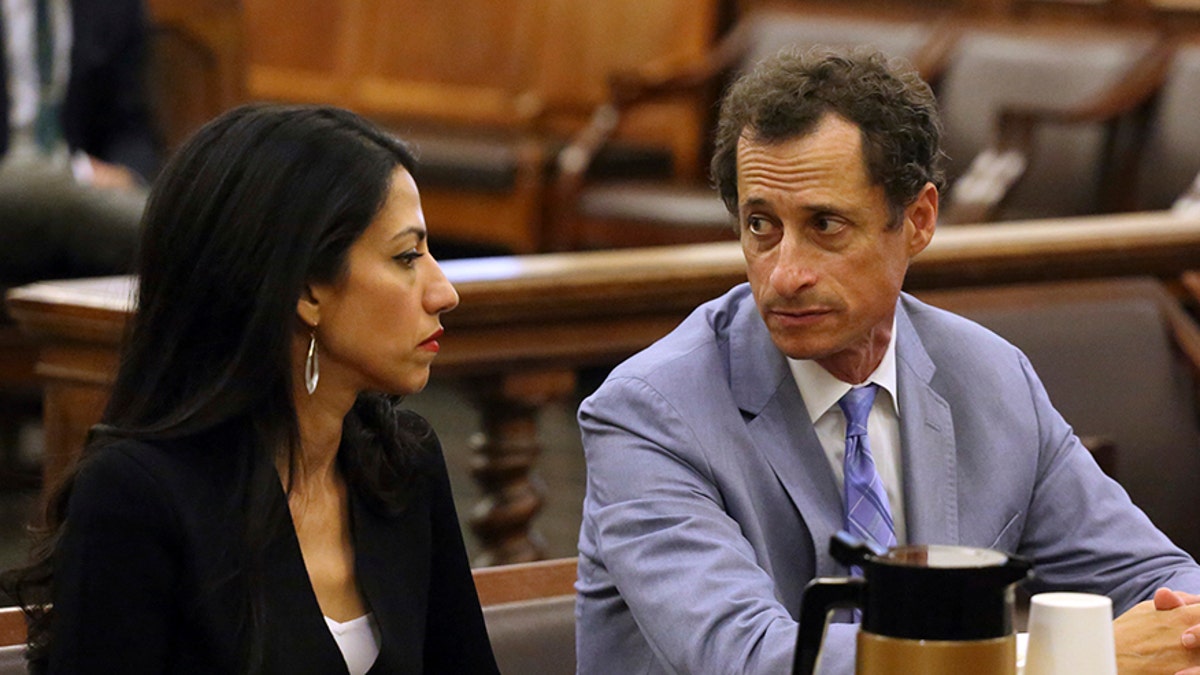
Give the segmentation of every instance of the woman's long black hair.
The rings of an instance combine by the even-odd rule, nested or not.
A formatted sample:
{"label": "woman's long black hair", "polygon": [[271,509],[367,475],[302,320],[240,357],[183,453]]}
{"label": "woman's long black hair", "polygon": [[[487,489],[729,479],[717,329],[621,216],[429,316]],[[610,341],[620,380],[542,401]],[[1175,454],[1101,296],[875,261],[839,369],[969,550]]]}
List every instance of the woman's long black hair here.
{"label": "woman's long black hair", "polygon": [[[154,185],[143,219],[137,308],[126,334],[120,366],[102,422],[94,428],[83,458],[113,440],[185,441],[217,434],[243,447],[244,494],[230,496],[243,527],[238,587],[246,590],[243,656],[248,672],[261,666],[262,605],[255,593],[267,536],[280,515],[266,508],[278,483],[274,460],[282,452],[293,468],[299,451],[297,414],[293,403],[292,342],[297,326],[296,305],[308,282],[335,282],[346,270],[347,251],[383,207],[395,168],[414,169],[414,158],[404,144],[351,112],[329,107],[255,104],[231,110],[204,126],[172,158]],[[362,394],[347,417],[338,461],[351,488],[378,509],[401,508],[408,491],[413,454],[427,429],[418,418],[397,414],[393,400],[378,394]],[[35,664],[46,658],[53,635],[53,610],[44,609],[52,593],[55,546],[65,526],[74,473],[51,489],[30,565],[5,574],[3,586],[30,614],[30,660]]]}

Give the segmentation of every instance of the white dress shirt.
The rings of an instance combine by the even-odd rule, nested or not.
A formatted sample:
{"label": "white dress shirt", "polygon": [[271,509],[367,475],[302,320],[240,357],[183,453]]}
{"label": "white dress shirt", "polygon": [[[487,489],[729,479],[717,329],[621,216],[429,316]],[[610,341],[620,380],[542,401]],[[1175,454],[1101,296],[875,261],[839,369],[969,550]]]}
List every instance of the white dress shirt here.
{"label": "white dress shirt", "polygon": [[[879,387],[868,418],[868,435],[870,450],[887,495],[898,545],[906,543],[906,532],[899,419],[900,405],[898,400],[895,351],[896,347],[895,323],[893,319],[892,336],[882,360],[876,369],[863,384],[874,383]],[[839,380],[814,361],[788,358],[788,363],[820,442],[828,458],[836,480],[839,494],[843,491],[846,419],[837,403],[853,386]]]}
{"label": "white dress shirt", "polygon": [[324,618],[342,654],[350,675],[364,675],[372,667],[380,652],[380,631],[373,613],[369,612],[364,615],[345,622],[338,622],[328,617]]}

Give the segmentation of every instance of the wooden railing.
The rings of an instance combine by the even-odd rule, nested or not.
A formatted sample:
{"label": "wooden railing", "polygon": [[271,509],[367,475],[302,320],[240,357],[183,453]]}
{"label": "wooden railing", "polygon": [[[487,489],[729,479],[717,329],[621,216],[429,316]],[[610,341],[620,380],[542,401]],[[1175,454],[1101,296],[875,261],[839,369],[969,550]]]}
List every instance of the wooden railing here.
{"label": "wooden railing", "polygon": [[[483,412],[475,475],[484,492],[485,506],[470,524],[486,551],[476,564],[494,564],[538,559],[544,555],[529,532],[543,499],[530,474],[542,450],[537,441],[537,413],[542,406],[573,394],[577,369],[614,363],[662,337],[696,306],[746,279],[740,251],[736,242],[663,248],[474,259],[444,262],[443,267],[461,295],[460,308],[444,317],[446,333],[434,376],[462,380]],[[1176,218],[1164,212],[942,228],[910,268],[906,288],[914,290],[1032,281],[1144,274],[1175,282],[1184,271],[1200,266],[1200,219]],[[117,349],[132,302],[134,280],[118,278],[41,282],[9,291],[8,310],[39,348],[38,374],[45,384],[46,481],[56,480],[80,452],[87,429],[99,417],[117,361]]]}

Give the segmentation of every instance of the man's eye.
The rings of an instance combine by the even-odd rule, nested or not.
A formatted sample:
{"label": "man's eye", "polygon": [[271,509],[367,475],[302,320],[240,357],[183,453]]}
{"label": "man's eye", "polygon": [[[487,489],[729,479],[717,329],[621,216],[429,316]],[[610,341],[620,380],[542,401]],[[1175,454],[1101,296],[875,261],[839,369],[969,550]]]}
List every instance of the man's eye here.
{"label": "man's eye", "polygon": [[749,232],[755,235],[764,235],[770,230],[770,222],[765,218],[758,216],[749,216],[746,221],[746,227]]}
{"label": "man's eye", "polygon": [[845,223],[840,220],[828,217],[819,217],[814,220],[814,228],[819,232],[823,234],[832,234],[840,231],[845,227]]}

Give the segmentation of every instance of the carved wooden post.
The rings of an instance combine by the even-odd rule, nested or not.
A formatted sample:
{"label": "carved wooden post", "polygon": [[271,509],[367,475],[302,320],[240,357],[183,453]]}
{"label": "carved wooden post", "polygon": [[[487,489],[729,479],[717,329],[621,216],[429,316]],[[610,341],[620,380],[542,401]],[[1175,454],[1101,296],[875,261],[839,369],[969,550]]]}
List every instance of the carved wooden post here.
{"label": "carved wooden post", "polygon": [[537,431],[538,412],[544,404],[567,397],[575,388],[575,374],[568,370],[523,373],[509,373],[474,380],[474,394],[482,411],[482,431],[473,441],[472,475],[482,488],[483,497],[473,510],[470,519],[471,528],[482,542],[484,550],[473,562],[476,567],[538,560],[544,558],[544,549],[539,537],[531,530],[530,523],[542,507],[544,487],[531,471],[541,451]]}

